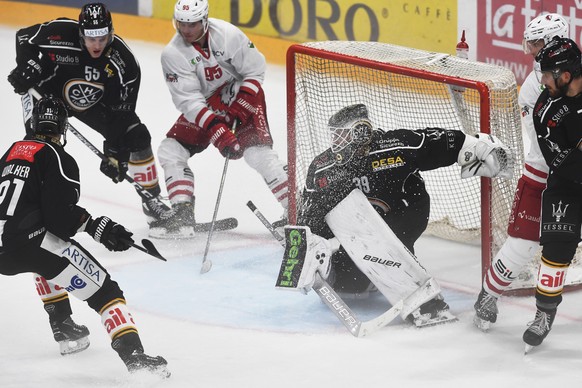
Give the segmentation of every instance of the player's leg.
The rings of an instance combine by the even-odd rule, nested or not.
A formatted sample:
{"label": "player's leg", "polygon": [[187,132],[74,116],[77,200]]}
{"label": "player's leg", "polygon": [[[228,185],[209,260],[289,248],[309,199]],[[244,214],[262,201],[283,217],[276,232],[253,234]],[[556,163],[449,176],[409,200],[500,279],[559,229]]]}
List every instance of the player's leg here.
{"label": "player's leg", "polygon": [[37,261],[56,263],[51,268],[45,267],[43,271],[37,271],[46,277],[51,283],[56,284],[65,289],[72,295],[81,300],[86,301],[89,306],[100,314],[104,328],[111,338],[111,346],[118,354],[130,372],[134,372],[143,369],[168,377],[169,373],[166,368],[167,363],[165,359],[159,356],[153,357],[145,354],[135,323],[126,305],[124,294],[116,282],[112,280],[106,269],[87,251],[79,244],[73,240],[66,242],[47,232],[38,250]]}
{"label": "player's leg", "polygon": [[411,321],[417,326],[425,326],[457,319],[448,312],[449,308],[440,295],[440,288],[421,265],[413,254],[404,246],[391,229],[372,207],[363,193],[358,190],[354,190],[324,217],[327,223],[334,234],[356,265],[392,304],[405,300],[401,316]]}
{"label": "player's leg", "polygon": [[158,149],[157,154],[164,173],[166,187],[171,204],[176,216],[169,220],[150,225],[150,235],[160,237],[164,234],[187,237],[193,236],[195,223],[195,175],[189,166],[188,161],[192,156],[206,149],[209,143],[207,134],[201,128],[187,120],[181,115],[161,143]]}
{"label": "player's leg", "polygon": [[[581,193],[577,184],[571,184],[556,177],[549,176],[548,186],[542,197],[542,213],[540,242],[542,246],[542,257],[538,275],[535,295],[537,311],[533,321],[523,335],[523,339],[526,344],[526,352],[530,348],[541,344],[551,330],[558,306],[562,300],[562,293],[567,270],[575,254],[580,238],[582,211],[580,200]],[[559,181],[557,185],[555,181]]]}
{"label": "player's leg", "polygon": [[68,355],[76,353],[84,350],[89,347],[90,343],[89,338],[89,331],[86,326],[76,324],[72,318],[72,312],[68,292],[63,288],[47,280],[42,276],[38,274],[34,274],[36,289],[43,303],[45,311],[48,313],[50,326],[55,340],[59,344],[61,355]]}
{"label": "player's leg", "polygon": [[523,175],[518,182],[508,226],[508,238],[494,258],[484,277],[481,290],[474,306],[475,310],[474,325],[484,331],[489,330],[491,324],[496,322],[498,313],[497,302],[505,290],[507,290],[518,276],[534,259],[539,249],[539,233],[542,191],[546,188],[543,184]]}
{"label": "player's leg", "polygon": [[261,102],[257,107],[257,111],[245,125],[237,129],[237,137],[241,146],[245,150],[243,155],[246,163],[252,168],[259,173],[276,199],[284,209],[284,221],[272,225],[278,227],[287,222],[288,193],[288,182],[287,165],[279,157],[276,151],[272,149],[273,140],[271,135],[267,118],[265,98],[262,89],[257,97]]}

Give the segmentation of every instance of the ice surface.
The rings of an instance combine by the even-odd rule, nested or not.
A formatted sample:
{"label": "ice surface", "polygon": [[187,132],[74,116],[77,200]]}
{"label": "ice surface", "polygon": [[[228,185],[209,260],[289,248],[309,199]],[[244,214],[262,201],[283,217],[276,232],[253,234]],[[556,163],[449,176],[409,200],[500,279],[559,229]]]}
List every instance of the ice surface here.
{"label": "ice surface", "polygon": [[[251,199],[272,222],[281,215],[281,210],[258,175],[241,160],[230,162],[219,217],[236,216],[241,224],[234,232],[215,232],[209,254],[214,268],[204,276],[199,273],[207,236],[202,234],[190,241],[153,241],[169,262],[162,262],[134,249],[121,253],[111,253],[84,234],[78,239],[105,265],[124,291],[148,353],[166,357],[173,377],[161,382],[142,376],[130,376],[112,349],[97,314],[80,301],[72,300],[75,321],[90,327],[92,344],[87,351],[68,357],[60,356],[30,274],[0,278],[0,387],[218,387],[264,388],[305,387],[459,387],[482,386],[509,387],[541,387],[579,384],[582,378],[582,311],[579,292],[566,294],[549,337],[542,346],[524,357],[521,336],[535,312],[533,297],[508,297],[501,299],[499,321],[487,335],[472,326],[473,304],[480,288],[480,256],[478,247],[422,237],[415,248],[421,261],[440,283],[453,313],[461,319],[457,323],[418,330],[398,320],[367,338],[353,338],[312,292],[309,296],[273,288],[283,251],[244,204]],[[67,150],[75,156],[81,168],[82,192],[81,204],[95,215],[107,215],[131,229],[139,240],[148,236],[139,198],[128,183],[114,184],[98,171],[99,159],[69,133]],[[178,115],[164,84],[159,61],[162,45],[129,41],[141,64],[143,73],[138,113],[152,134],[155,149]],[[0,42],[4,54],[0,60],[2,136],[0,142],[3,150],[23,135],[19,99],[4,78],[14,66],[14,28],[0,27]],[[190,162],[196,178],[197,220],[211,220],[224,160],[212,146]],[[265,84],[269,118],[278,153],[286,155],[285,73],[283,67],[269,66]],[[381,297],[351,305],[364,318],[371,318],[388,307]],[[100,148],[102,139],[74,119],[70,122]]]}

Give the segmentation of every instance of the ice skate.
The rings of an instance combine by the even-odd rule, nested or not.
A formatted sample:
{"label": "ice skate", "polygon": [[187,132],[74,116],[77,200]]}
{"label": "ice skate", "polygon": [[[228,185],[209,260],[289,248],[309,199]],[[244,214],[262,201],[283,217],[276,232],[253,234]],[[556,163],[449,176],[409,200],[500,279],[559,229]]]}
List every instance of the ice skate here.
{"label": "ice skate", "polygon": [[88,337],[90,333],[86,326],[77,324],[69,317],[61,322],[51,321],[51,327],[55,341],[59,342],[60,352],[62,356],[69,355],[80,352],[88,348],[90,344],[89,338]]}
{"label": "ice skate", "polygon": [[154,222],[158,221],[159,222],[173,217],[175,213],[173,209],[169,208],[162,200],[160,196],[156,197],[142,202],[143,211],[147,218],[148,222],[150,225]]}
{"label": "ice skate", "polygon": [[535,316],[534,321],[528,324],[529,326],[523,335],[523,340],[525,343],[525,352],[526,354],[535,347],[540,345],[550,332],[557,310],[552,310],[548,312],[545,312],[538,309]]}
{"label": "ice skate", "polygon": [[414,311],[407,317],[407,321],[412,323],[419,328],[450,322],[454,322],[458,320],[455,316],[450,313],[448,304],[442,299],[440,295],[435,298],[421,305],[418,309]]}
{"label": "ice skate", "polygon": [[176,239],[193,238],[195,235],[194,227],[196,223],[194,213],[194,209],[191,203],[186,202],[182,203],[178,203],[172,207],[172,216],[154,221],[149,224],[150,228],[149,235],[151,237],[165,239]]}
{"label": "ice skate", "polygon": [[496,322],[498,312],[497,303],[497,298],[494,296],[488,293],[483,289],[482,289],[475,304],[474,303],[475,315],[473,321],[474,325],[482,331],[486,332],[490,329],[491,324]]}
{"label": "ice skate", "polygon": [[135,350],[129,355],[122,357],[122,359],[130,373],[135,373],[143,371],[149,372],[157,375],[163,378],[168,378],[171,374],[167,367],[167,361],[163,357],[159,356],[153,357],[146,354],[139,350]]}

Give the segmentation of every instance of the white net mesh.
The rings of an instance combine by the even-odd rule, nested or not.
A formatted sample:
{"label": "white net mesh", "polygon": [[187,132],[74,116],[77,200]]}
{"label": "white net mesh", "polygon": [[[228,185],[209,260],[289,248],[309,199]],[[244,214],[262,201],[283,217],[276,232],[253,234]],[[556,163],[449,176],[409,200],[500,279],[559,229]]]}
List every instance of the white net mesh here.
{"label": "white net mesh", "polygon": [[516,168],[512,179],[482,180],[485,189],[482,195],[480,178],[460,179],[460,169],[457,165],[423,173],[431,199],[430,223],[427,232],[437,236],[458,241],[478,243],[482,232],[481,198],[485,206],[486,235],[491,237],[483,248],[488,258],[493,256],[505,240],[507,224],[516,185],[523,163],[523,147],[515,77],[511,71],[499,66],[466,60],[445,54],[435,53],[376,42],[327,41],[307,43],[294,47],[293,61],[288,63],[288,71],[294,73],[294,96],[290,94],[290,119],[289,161],[291,168],[295,206],[299,208],[308,167],[313,158],[331,145],[326,123],[330,116],[347,105],[362,103],[367,104],[372,124],[383,129],[438,127],[461,130],[467,133],[488,132],[497,136],[516,153]]}

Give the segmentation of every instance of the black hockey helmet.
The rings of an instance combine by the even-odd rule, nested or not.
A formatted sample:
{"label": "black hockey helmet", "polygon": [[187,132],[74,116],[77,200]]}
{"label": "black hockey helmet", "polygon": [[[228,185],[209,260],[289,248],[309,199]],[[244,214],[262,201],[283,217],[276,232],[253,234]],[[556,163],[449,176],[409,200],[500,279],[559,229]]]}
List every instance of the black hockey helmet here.
{"label": "black hockey helmet", "polygon": [[113,26],[111,14],[106,5],[102,3],[90,3],[83,6],[79,16],[79,31],[82,43],[84,37],[94,37],[109,36],[109,44],[113,38]]}
{"label": "black hockey helmet", "polygon": [[544,46],[536,56],[536,61],[540,64],[541,72],[552,72],[554,78],[558,78],[562,72],[566,71],[570,73],[574,79],[582,74],[581,52],[576,43],[572,40],[568,38],[554,37],[551,41]]}
{"label": "black hockey helmet", "polygon": [[372,125],[369,119],[367,107],[363,104],[355,104],[343,108],[337,112],[329,119],[328,126],[331,132],[331,150],[336,156],[336,163],[341,165],[347,163],[357,151],[370,142],[372,134]]}
{"label": "black hockey helmet", "polygon": [[33,135],[64,135],[66,131],[68,116],[66,106],[60,99],[53,97],[45,97],[36,102],[33,108],[31,122],[31,131]]}

